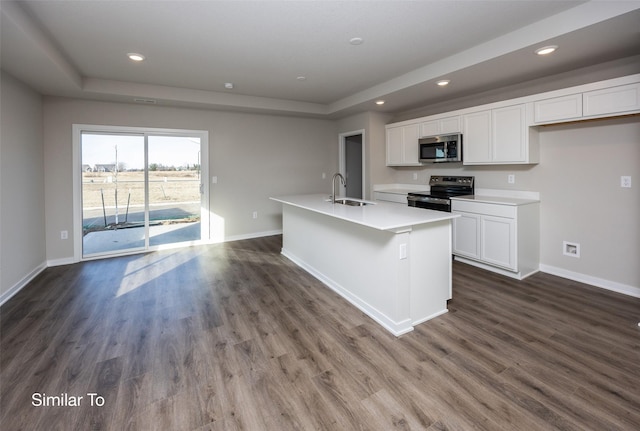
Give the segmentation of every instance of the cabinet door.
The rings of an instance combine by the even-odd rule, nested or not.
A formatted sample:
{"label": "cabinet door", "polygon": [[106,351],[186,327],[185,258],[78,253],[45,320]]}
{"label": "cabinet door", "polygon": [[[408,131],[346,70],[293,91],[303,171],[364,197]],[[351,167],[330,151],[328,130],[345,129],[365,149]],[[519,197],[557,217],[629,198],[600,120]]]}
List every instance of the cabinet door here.
{"label": "cabinet door", "polygon": [[395,165],[402,164],[403,154],[403,132],[402,127],[395,127],[387,129],[386,134],[386,153],[387,165]]}
{"label": "cabinet door", "polygon": [[458,213],[461,217],[453,219],[453,253],[457,255],[478,259],[480,256],[480,215],[469,213]]}
{"label": "cabinet door", "polygon": [[421,123],[420,136],[422,137],[438,135],[440,132],[440,120],[433,120]]}
{"label": "cabinet door", "polygon": [[418,142],[420,130],[420,124],[412,124],[414,125],[403,126],[403,160],[404,164],[411,164],[415,165],[419,164],[419,149]]}
{"label": "cabinet door", "polygon": [[489,216],[482,216],[480,221],[481,241],[481,259],[490,264],[503,267],[517,271],[516,253],[515,220],[506,218]]}
{"label": "cabinet door", "polygon": [[534,122],[539,123],[575,119],[582,117],[582,94],[576,94],[572,95],[559,97],[534,102]]}
{"label": "cabinet door", "polygon": [[583,93],[583,114],[586,116],[598,116],[640,110],[640,84],[632,84]]}
{"label": "cabinet door", "polygon": [[463,160],[464,164],[479,164],[486,163],[491,161],[491,110],[487,110],[469,114],[463,115]]}
{"label": "cabinet door", "polygon": [[528,130],[526,123],[526,116],[525,105],[521,104],[497,109],[494,109],[492,113],[492,130],[493,134],[492,161],[501,163],[510,162],[526,162],[526,138]]}
{"label": "cabinet door", "polygon": [[419,160],[418,139],[420,124],[412,124],[410,125],[394,127],[386,129],[386,152],[387,166],[420,165]]}
{"label": "cabinet door", "polygon": [[451,133],[460,133],[462,130],[461,125],[460,116],[452,116],[454,117],[449,117],[439,120],[440,124],[440,133],[444,134]]}

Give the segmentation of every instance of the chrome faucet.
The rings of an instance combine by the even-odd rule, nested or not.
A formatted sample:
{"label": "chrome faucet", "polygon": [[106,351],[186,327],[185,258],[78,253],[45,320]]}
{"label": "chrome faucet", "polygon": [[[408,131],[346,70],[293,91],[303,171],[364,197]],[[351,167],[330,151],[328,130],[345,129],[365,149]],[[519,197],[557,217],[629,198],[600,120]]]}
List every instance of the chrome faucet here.
{"label": "chrome faucet", "polygon": [[336,178],[339,178],[341,183],[345,186],[346,186],[346,181],[342,174],[340,173],[336,173],[333,175],[332,182],[333,192],[332,199],[332,203],[335,204],[336,202],[336,193],[337,195],[336,188]]}

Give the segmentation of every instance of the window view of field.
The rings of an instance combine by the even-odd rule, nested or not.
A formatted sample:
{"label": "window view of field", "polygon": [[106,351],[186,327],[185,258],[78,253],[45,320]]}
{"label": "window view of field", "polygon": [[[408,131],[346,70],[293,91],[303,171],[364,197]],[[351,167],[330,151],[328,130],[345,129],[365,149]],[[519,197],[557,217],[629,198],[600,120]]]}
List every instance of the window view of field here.
{"label": "window view of field", "polygon": [[[149,245],[200,239],[199,223],[201,210],[199,148],[199,138],[149,137],[148,152],[148,191],[145,191],[144,148],[144,136],[83,135],[82,185],[83,232],[84,254],[144,247],[145,205],[145,193],[148,192],[149,212]],[[180,159],[179,165],[173,162]]]}

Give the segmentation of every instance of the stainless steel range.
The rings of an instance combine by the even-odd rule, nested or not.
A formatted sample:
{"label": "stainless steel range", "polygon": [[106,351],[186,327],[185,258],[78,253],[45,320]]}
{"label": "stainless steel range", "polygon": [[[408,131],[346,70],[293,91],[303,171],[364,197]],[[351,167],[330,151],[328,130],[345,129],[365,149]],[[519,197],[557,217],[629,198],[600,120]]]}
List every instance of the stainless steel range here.
{"label": "stainless steel range", "polygon": [[470,195],[474,194],[474,176],[431,176],[429,183],[430,187],[430,191],[420,192],[412,192],[408,194],[407,198],[409,206],[442,211],[451,212],[451,202],[450,198],[454,196]]}

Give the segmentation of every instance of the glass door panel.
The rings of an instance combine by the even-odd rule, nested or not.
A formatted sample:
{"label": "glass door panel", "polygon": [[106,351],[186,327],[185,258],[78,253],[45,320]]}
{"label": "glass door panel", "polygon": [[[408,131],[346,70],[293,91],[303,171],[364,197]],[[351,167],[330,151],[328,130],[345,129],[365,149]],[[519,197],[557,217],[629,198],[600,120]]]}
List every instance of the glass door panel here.
{"label": "glass door panel", "polygon": [[127,134],[91,133],[83,132],[81,136],[82,182],[82,212],[83,256],[110,254],[145,248],[145,140],[144,135]]}
{"label": "glass door panel", "polygon": [[149,246],[153,247],[175,243],[201,240],[201,167],[200,163],[201,141],[200,137],[178,136],[163,136],[149,135],[148,140],[148,185],[149,207]]}

